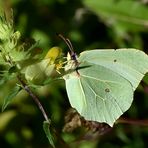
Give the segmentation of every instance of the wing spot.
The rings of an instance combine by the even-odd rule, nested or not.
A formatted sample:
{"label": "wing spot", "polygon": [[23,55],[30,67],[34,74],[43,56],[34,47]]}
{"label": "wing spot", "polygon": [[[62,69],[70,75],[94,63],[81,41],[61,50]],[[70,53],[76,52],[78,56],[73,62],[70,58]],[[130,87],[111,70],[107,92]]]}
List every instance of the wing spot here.
{"label": "wing spot", "polygon": [[114,62],[117,62],[116,58],[115,60],[114,58]]}
{"label": "wing spot", "polygon": [[107,88],[106,87],[105,92],[109,93],[107,92],[109,92],[111,91]]}

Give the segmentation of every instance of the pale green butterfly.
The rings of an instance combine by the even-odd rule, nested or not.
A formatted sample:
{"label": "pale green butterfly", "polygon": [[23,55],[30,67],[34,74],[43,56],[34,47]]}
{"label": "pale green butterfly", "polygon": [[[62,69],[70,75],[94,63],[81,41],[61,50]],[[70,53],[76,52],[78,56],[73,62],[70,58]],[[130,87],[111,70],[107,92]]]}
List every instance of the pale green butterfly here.
{"label": "pale green butterfly", "polygon": [[66,88],[68,96],[71,106],[77,110],[80,114],[82,116],[87,120],[102,122],[109,124],[111,126],[113,126],[114,122],[126,111],[130,108],[133,100],[133,94],[135,90],[144,76],[148,71],[148,56],[143,52],[139,50],[135,49],[116,49],[118,50],[110,49],[94,49],[96,50],[85,51],[81,53],[78,57],[74,59],[73,57],[69,58],[65,66],[65,70],[70,72],[62,77],[66,80]]}

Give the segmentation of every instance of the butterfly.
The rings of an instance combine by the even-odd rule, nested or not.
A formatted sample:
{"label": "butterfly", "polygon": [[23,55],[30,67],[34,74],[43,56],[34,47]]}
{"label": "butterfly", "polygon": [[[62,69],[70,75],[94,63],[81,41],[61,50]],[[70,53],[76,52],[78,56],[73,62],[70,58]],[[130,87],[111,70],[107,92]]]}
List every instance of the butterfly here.
{"label": "butterfly", "polygon": [[[84,117],[86,120],[95,121],[102,123],[106,123],[113,127],[115,122],[123,113],[129,109],[133,101],[134,92],[138,86],[140,82],[144,76],[148,71],[148,56],[142,51],[135,49],[126,48],[128,49],[121,48],[123,49],[96,49],[82,52],[78,57],[73,51],[70,54],[71,56],[67,58],[67,63],[65,66],[65,71],[70,71],[62,77],[65,80],[67,93],[68,95],[69,101],[72,107],[76,109],[80,115]],[[68,40],[66,40],[67,44],[70,44]]]}

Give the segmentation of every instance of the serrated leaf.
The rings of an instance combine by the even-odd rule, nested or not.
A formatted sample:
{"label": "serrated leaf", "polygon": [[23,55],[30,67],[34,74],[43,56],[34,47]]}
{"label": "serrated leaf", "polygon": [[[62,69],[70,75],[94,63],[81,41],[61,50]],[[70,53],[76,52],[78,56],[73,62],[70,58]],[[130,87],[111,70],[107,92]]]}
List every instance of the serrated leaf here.
{"label": "serrated leaf", "polygon": [[113,50],[107,49],[109,50],[95,50],[85,51],[81,53],[79,59],[78,57],[79,66],[77,70],[64,76],[64,78],[66,81],[66,88],[71,105],[87,120],[97,121],[100,122],[104,122],[112,126],[117,119],[126,111],[128,110],[132,103],[134,90],[136,89],[144,75],[148,70],[148,56],[144,52],[134,49],[121,49]]}
{"label": "serrated leaf", "polygon": [[20,86],[16,85],[11,91],[4,99],[4,101],[2,107],[2,111],[4,111],[8,105],[20,91],[21,90]]}
{"label": "serrated leaf", "polygon": [[53,148],[55,148],[54,142],[54,138],[52,134],[51,133],[51,127],[49,122],[45,121],[43,123],[43,128],[45,133],[47,137],[49,142]]}

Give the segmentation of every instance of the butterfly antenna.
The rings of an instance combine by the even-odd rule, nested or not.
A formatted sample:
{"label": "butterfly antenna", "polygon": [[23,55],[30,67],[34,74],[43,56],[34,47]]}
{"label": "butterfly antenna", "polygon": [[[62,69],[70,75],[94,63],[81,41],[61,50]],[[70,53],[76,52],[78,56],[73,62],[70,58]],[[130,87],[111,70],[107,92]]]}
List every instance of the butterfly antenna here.
{"label": "butterfly antenna", "polygon": [[72,44],[69,39],[64,37],[63,35],[59,34],[58,35],[67,45],[71,52],[71,58],[74,60],[76,60],[76,55],[73,48]]}
{"label": "butterfly antenna", "polygon": [[66,40],[69,45],[71,52],[74,52],[74,50],[71,42],[67,37]]}

